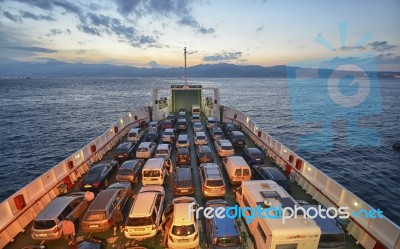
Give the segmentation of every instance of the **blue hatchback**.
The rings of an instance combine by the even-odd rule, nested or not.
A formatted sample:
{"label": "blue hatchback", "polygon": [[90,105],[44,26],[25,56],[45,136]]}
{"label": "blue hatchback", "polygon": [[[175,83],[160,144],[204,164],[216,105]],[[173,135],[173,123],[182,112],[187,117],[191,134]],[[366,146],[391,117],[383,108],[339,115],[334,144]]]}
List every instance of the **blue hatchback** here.
{"label": "blue hatchback", "polygon": [[[235,219],[232,219],[225,216],[224,218],[219,218],[215,217],[209,219],[205,218],[206,228],[206,233],[208,248],[215,249],[223,248],[240,249],[242,248],[241,236],[240,231],[236,223]],[[224,200],[220,199],[206,201],[205,207],[212,207],[215,209],[219,207],[228,207],[228,203]]]}

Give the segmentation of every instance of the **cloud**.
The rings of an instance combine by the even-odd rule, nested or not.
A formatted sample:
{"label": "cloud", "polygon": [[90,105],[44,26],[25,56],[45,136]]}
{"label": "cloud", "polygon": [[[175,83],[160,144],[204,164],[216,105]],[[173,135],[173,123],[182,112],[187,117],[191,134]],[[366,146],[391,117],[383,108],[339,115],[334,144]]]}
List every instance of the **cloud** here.
{"label": "cloud", "polygon": [[132,0],[128,1],[124,0],[116,0],[117,10],[120,14],[125,15],[127,15],[134,11],[137,7],[141,1],[139,0]]}
{"label": "cloud", "polygon": [[159,66],[159,64],[155,61],[153,60],[151,61],[147,64],[153,68],[158,68]]}
{"label": "cloud", "polygon": [[215,33],[215,29],[213,28],[206,28],[200,25],[193,17],[193,16],[188,15],[181,18],[178,22],[178,24],[189,26],[195,29],[195,32],[203,34],[208,34]]}
{"label": "cloud", "polygon": [[364,46],[353,47],[347,46],[344,46],[340,47],[341,52],[342,51],[346,51],[359,50],[364,50],[367,48]]}
{"label": "cloud", "polygon": [[54,21],[56,20],[53,15],[36,15],[30,12],[26,11],[20,11],[22,17],[24,18],[28,18],[39,21],[40,20]]}
{"label": "cloud", "polygon": [[39,8],[43,10],[50,11],[54,10],[55,7],[59,7],[66,11],[66,12],[76,14],[81,16],[82,12],[81,8],[73,3],[69,2],[65,0],[18,0],[19,2],[35,7]]}
{"label": "cloud", "polygon": [[203,61],[226,61],[239,59],[242,55],[242,52],[228,52],[222,51],[224,52],[212,55],[205,56],[203,57]]}
{"label": "cloud", "polygon": [[16,50],[28,51],[33,52],[52,53],[58,52],[59,51],[55,50],[39,47],[16,46],[10,46],[5,48]]}
{"label": "cloud", "polygon": [[399,65],[400,63],[400,56],[392,53],[387,53],[385,54],[380,54],[377,56],[376,57],[377,62],[380,64],[395,64]]}
{"label": "cloud", "polygon": [[2,13],[4,14],[3,15],[7,18],[15,22],[22,22],[22,21],[20,17],[21,16],[11,14],[10,12],[6,11]]}
{"label": "cloud", "polygon": [[59,35],[63,33],[63,30],[59,29],[50,29],[50,34],[49,32],[46,36],[50,37],[53,36]]}
{"label": "cloud", "polygon": [[369,46],[375,51],[382,52],[391,50],[395,48],[397,46],[393,45],[388,45],[390,44],[386,41],[382,41],[380,42],[378,41],[374,41],[376,42],[369,43],[368,46]]}

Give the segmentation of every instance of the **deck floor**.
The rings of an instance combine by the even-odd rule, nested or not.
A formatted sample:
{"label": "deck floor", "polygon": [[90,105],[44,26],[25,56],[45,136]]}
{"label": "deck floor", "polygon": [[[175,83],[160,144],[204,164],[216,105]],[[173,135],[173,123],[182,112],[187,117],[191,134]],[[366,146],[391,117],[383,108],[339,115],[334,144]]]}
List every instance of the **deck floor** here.
{"label": "deck floor", "polygon": [[[143,240],[130,240],[125,238],[124,234],[119,232],[114,237],[112,229],[104,232],[96,233],[88,233],[80,231],[79,226],[79,222],[76,222],[77,236],[77,242],[89,238],[96,238],[104,240],[107,244],[107,248],[115,248],[120,249],[138,246],[149,248],[165,248],[161,245],[163,236],[160,231],[155,237]],[[194,170],[196,191],[195,197],[199,205],[203,206],[206,200],[202,198],[199,174],[193,137],[193,132],[192,128],[189,124],[186,132],[189,136],[191,141],[190,149],[191,153],[191,166]],[[30,235],[32,223],[26,227],[25,232],[18,235],[12,243],[8,244],[5,248],[7,249],[22,248],[29,245],[37,245],[41,242],[32,239]],[[294,199],[307,201],[311,204],[317,204],[303,189],[295,183],[292,183],[293,192],[292,195]],[[166,191],[165,206],[171,202],[173,198],[172,194],[173,180],[173,175],[169,175],[165,180],[164,187]],[[62,237],[60,240],[44,242],[47,248],[63,249],[66,248],[75,248],[69,246]],[[222,170],[227,185],[227,189],[225,199],[231,205],[235,205],[235,200],[231,185],[230,185],[225,171]],[[204,228],[204,219],[200,219],[199,227],[200,233],[200,242],[201,248],[206,248],[206,238]],[[222,166],[221,160],[215,153],[214,144],[207,130],[208,145],[213,149],[215,156],[214,162]],[[359,248],[356,244],[354,239],[350,236],[346,235],[346,249]],[[123,209],[124,218],[126,218],[132,205],[132,199],[130,199]],[[109,160],[113,159],[113,154],[116,146],[104,156],[102,160]],[[246,136],[247,147],[255,147],[254,143],[250,138]],[[134,184],[134,194],[137,194],[142,185],[140,181],[138,184]],[[172,149],[171,158],[175,168],[175,162],[176,148]],[[235,149],[235,155],[241,155],[244,149]],[[241,220],[239,225],[241,230],[245,231],[245,224]],[[251,240],[247,239],[247,248],[253,248]],[[266,164],[270,166],[275,165],[266,159]],[[76,183],[73,191],[79,191]],[[115,182],[115,176],[113,176],[111,182]],[[126,142],[126,136],[121,140]],[[189,117],[187,122],[190,123]]]}

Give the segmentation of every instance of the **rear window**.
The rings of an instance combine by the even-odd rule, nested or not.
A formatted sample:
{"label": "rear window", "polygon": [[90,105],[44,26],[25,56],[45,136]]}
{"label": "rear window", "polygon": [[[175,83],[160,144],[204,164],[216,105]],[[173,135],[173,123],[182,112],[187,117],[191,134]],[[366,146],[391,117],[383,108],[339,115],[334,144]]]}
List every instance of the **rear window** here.
{"label": "rear window", "polygon": [[33,223],[33,227],[36,229],[49,229],[54,228],[52,227],[56,226],[56,224],[54,220],[38,220],[40,221],[34,220]]}
{"label": "rear window", "polygon": [[128,226],[148,226],[153,224],[153,222],[151,216],[147,216],[149,217],[142,217],[132,218],[128,218],[126,224]]}
{"label": "rear window", "polygon": [[129,133],[129,135],[127,136],[132,137],[136,137],[138,135],[135,133]]}
{"label": "rear window", "polygon": [[188,188],[192,186],[191,181],[189,180],[177,180],[176,185],[177,187],[184,188]]}
{"label": "rear window", "polygon": [[202,136],[197,136],[197,139],[201,139],[201,140],[205,139],[205,136],[204,136],[200,135]]}
{"label": "rear window", "polygon": [[322,232],[320,239],[320,243],[335,243],[340,242],[344,243],[345,239],[343,234],[323,234]]}
{"label": "rear window", "polygon": [[138,148],[137,151],[140,152],[144,152],[148,151],[148,148],[144,147],[140,148]]}
{"label": "rear window", "polygon": [[162,149],[158,150],[157,150],[156,154],[167,154],[168,152],[168,150]]}
{"label": "rear window", "polygon": [[118,172],[119,175],[130,175],[134,172],[130,169],[120,169]]}
{"label": "rear window", "polygon": [[244,136],[240,134],[241,135],[235,135],[235,139],[240,140],[244,139]]}
{"label": "rear window", "polygon": [[167,131],[165,132],[164,133],[165,136],[169,136],[172,135],[172,132]]}
{"label": "rear window", "polygon": [[222,179],[213,179],[211,180],[207,180],[207,181],[206,185],[210,187],[221,187],[225,184],[224,183]]}
{"label": "rear window", "polygon": [[243,176],[249,176],[250,175],[250,171],[247,169],[243,169]]}
{"label": "rear window", "polygon": [[173,226],[171,231],[173,235],[178,236],[187,236],[193,234],[195,232],[195,228],[193,224],[189,225],[177,226]]}
{"label": "rear window", "polygon": [[221,148],[225,150],[231,150],[234,148],[231,146],[222,146]]}
{"label": "rear window", "polygon": [[160,171],[156,170],[147,170],[143,172],[143,176],[146,177],[159,177],[160,175]]}
{"label": "rear window", "polygon": [[96,221],[105,220],[106,218],[106,216],[105,211],[87,211],[87,212],[84,218],[83,219],[83,220],[90,221]]}
{"label": "rear window", "polygon": [[241,244],[240,239],[240,237],[236,236],[232,236],[234,237],[226,237],[218,238],[217,242],[217,246],[222,247],[230,247],[239,246]]}
{"label": "rear window", "polygon": [[219,130],[215,130],[217,131],[214,131],[214,135],[222,135],[222,131]]}

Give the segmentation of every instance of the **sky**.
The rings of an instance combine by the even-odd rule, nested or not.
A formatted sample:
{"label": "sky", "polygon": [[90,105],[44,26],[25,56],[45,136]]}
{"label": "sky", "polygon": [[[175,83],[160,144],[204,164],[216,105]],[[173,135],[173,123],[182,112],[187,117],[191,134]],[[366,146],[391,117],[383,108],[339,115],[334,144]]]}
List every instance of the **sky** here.
{"label": "sky", "polygon": [[400,0],[331,0],[319,1],[303,0],[299,1],[279,0],[187,0],[113,0],[81,1],[59,0],[0,0],[0,64],[16,61],[44,61],[51,59],[74,63],[104,63],[142,67],[174,67],[183,65],[183,48],[187,47],[188,66],[201,64],[224,63],[267,66],[282,65],[303,65],[333,68],[346,64],[355,64],[370,70],[376,68],[382,71],[400,71]]}

